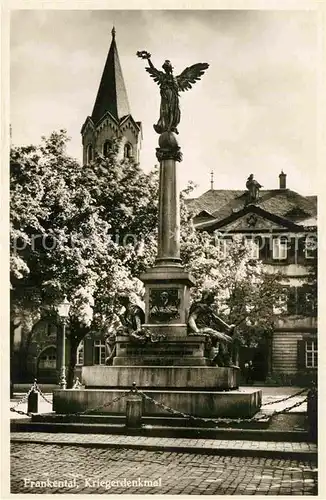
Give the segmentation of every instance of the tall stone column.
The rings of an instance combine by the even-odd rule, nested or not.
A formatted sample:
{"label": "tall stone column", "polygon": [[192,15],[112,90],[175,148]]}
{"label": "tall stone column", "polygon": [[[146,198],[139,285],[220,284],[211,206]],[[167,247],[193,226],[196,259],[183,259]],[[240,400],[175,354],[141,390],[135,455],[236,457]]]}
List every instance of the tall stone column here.
{"label": "tall stone column", "polygon": [[156,265],[163,266],[180,265],[180,215],[179,192],[176,169],[176,162],[182,161],[182,155],[175,136],[172,132],[165,132],[159,136],[159,147],[156,151],[157,157],[160,162],[159,199],[158,249]]}
{"label": "tall stone column", "polygon": [[113,361],[114,366],[122,365],[167,366],[207,366],[207,361],[204,355],[204,344],[205,338],[200,336],[188,336],[187,328],[190,300],[190,287],[194,285],[194,279],[182,268],[180,256],[180,208],[176,164],[182,160],[182,155],[174,133],[166,131],[159,136],[159,146],[156,150],[157,157],[160,162],[158,232],[158,247],[155,265],[144,273],[141,278],[145,286],[145,322],[144,327],[154,334],[160,334],[162,341],[149,343],[142,347],[131,345],[128,338],[118,338],[116,356]]}
{"label": "tall stone column", "polygon": [[170,337],[187,337],[187,324],[189,308],[189,289],[194,283],[193,278],[186,272],[181,264],[180,253],[180,210],[178,180],[176,163],[182,161],[182,155],[175,134],[171,132],[163,132],[159,138],[159,146],[156,150],[157,157],[160,162],[159,201],[158,242],[158,250],[155,265],[140,277],[145,285],[145,324],[153,331],[166,333]]}

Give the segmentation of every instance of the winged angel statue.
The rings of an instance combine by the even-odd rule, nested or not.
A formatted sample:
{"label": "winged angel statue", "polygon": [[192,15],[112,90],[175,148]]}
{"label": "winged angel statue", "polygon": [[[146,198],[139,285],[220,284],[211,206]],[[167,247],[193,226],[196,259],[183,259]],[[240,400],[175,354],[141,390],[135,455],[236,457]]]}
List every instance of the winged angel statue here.
{"label": "winged angel statue", "polygon": [[151,60],[151,54],[145,51],[138,51],[137,56],[143,59],[147,59],[149,66],[145,69],[160,87],[161,102],[160,109],[160,117],[157,124],[153,128],[159,135],[166,131],[178,133],[177,127],[180,121],[179,92],[191,89],[192,85],[196,83],[210,65],[206,63],[198,63],[186,68],[181,74],[175,77],[173,74],[173,68],[170,61],[166,60],[162,66],[164,72],[155,68]]}

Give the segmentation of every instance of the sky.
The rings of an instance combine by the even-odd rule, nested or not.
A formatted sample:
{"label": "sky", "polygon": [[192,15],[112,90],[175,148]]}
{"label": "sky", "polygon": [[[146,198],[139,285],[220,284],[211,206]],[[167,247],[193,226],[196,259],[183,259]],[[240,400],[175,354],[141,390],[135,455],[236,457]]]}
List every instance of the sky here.
{"label": "sky", "polygon": [[171,59],[176,76],[186,67],[199,62],[207,62],[211,66],[191,90],[180,94],[181,117],[178,140],[183,154],[183,160],[178,167],[181,189],[191,180],[198,186],[193,195],[199,195],[210,188],[210,171],[214,172],[214,189],[245,189],[245,183],[250,172],[267,189],[278,188],[281,169],[287,174],[287,187],[306,195],[318,192],[317,169],[317,87],[319,66],[317,41],[317,13],[313,11],[205,10],[74,10],[12,10],[10,29],[10,119],[12,130],[12,143],[16,145],[40,143],[40,137],[65,127],[71,139],[67,152],[81,161],[82,151],[80,130],[87,116],[91,114],[111,40],[112,25],[116,27],[116,41],[132,114],[135,120],[142,122],[143,138],[140,162],[146,172],[156,163],[155,149],[158,145],[158,136],[152,128],[159,115],[159,89],[144,69],[146,62],[136,57],[138,49],[151,52],[153,62],[159,69],[166,59]]}

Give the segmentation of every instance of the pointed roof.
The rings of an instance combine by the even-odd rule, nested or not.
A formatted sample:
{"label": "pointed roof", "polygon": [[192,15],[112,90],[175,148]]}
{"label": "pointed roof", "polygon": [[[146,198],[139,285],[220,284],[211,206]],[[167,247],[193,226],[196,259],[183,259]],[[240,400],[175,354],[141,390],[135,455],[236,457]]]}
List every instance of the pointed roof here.
{"label": "pointed roof", "polygon": [[130,114],[129,104],[125,85],[123,77],[115,39],[115,27],[112,30],[112,39],[111,44],[103,72],[99,88],[91,117],[94,123],[96,124],[108,110],[112,116],[118,120],[125,116]]}

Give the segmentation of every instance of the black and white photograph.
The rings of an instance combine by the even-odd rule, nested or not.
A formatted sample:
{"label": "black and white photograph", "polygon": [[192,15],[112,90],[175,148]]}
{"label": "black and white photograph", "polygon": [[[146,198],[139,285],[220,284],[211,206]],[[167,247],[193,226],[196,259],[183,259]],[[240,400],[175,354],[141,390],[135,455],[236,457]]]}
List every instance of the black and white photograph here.
{"label": "black and white photograph", "polygon": [[307,9],[278,7],[258,8],[204,7],[194,2],[192,7],[119,8],[87,2],[78,8],[40,1],[39,6],[12,8],[8,13],[9,95],[4,97],[8,111],[8,153],[2,170],[8,170],[10,254],[10,330],[6,413],[10,426],[8,497],[40,494],[85,495],[227,495],[317,496],[323,490],[318,483],[318,340],[317,329],[318,261],[317,198],[321,190],[318,176],[321,66],[320,29],[321,17],[315,1]]}

